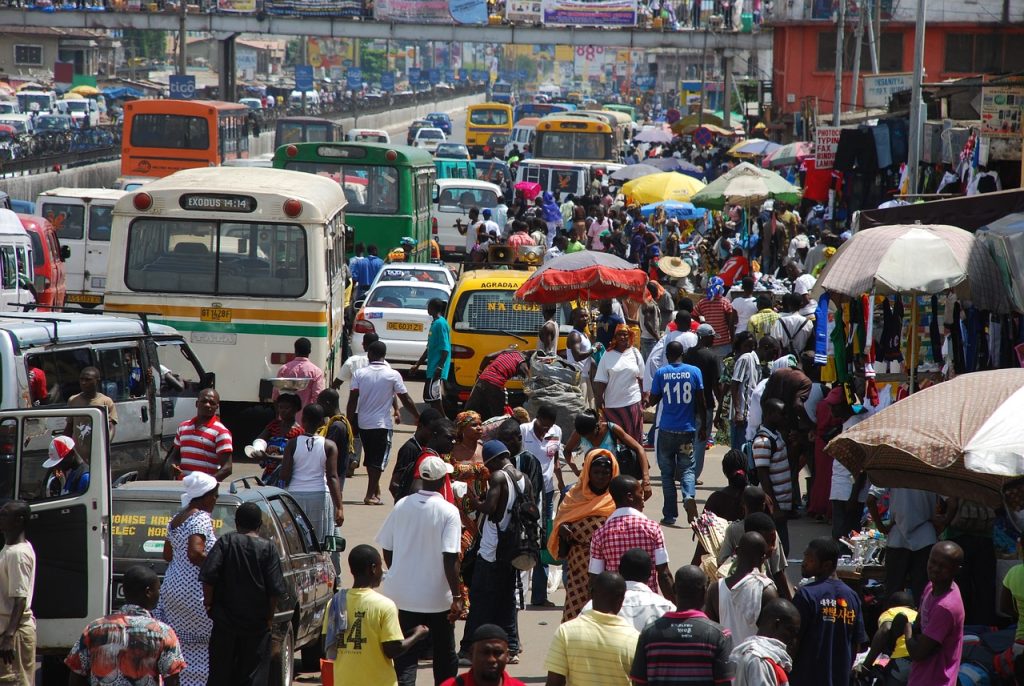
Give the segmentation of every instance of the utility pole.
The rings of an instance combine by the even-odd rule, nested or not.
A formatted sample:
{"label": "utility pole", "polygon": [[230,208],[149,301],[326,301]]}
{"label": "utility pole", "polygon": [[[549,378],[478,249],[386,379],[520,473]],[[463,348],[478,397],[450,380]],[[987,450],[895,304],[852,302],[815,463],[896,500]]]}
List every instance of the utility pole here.
{"label": "utility pole", "polygon": [[862,1],[858,14],[858,21],[855,34],[855,42],[851,84],[851,109],[856,111],[858,98],[860,71],[860,64],[861,60],[864,25],[868,18],[866,7]]}
{"label": "utility pole", "polygon": [[878,64],[880,63],[881,39],[881,0],[873,0],[873,34],[875,39],[873,71],[878,74]]}
{"label": "utility pole", "polygon": [[919,165],[921,155],[924,113],[924,105],[922,97],[923,66],[927,0],[918,0],[915,30],[914,59],[914,64],[910,116],[908,163],[909,194],[916,194],[918,187]]}
{"label": "utility pole", "polygon": [[[877,34],[874,21],[869,14],[867,22],[868,40],[869,51],[871,62],[872,73],[877,75],[879,72],[879,60],[878,47],[876,38]],[[874,8],[880,7],[880,0],[872,0],[872,14],[875,10]]]}
{"label": "utility pole", "polygon": [[704,33],[703,48],[701,54],[701,68],[699,101],[698,120],[698,127],[702,126],[705,106],[706,75],[708,28],[705,24]]}
{"label": "utility pole", "polygon": [[837,17],[836,36],[835,75],[833,114],[833,126],[837,127],[841,125],[843,65],[844,59],[844,39],[846,0],[839,0]]}
{"label": "utility pole", "polygon": [[187,0],[179,0],[179,36],[177,74],[181,76],[186,75],[187,69],[186,23],[187,4]]}

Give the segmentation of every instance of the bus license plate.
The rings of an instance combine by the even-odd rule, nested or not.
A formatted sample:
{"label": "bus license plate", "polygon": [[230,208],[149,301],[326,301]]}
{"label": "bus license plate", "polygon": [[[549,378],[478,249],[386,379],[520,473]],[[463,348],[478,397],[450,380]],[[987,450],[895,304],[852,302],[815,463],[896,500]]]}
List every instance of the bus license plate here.
{"label": "bus license plate", "polygon": [[414,332],[422,332],[424,328],[422,323],[408,322],[401,322],[389,321],[386,326],[387,330]]}
{"label": "bus license plate", "polygon": [[232,310],[224,308],[201,308],[201,321],[214,322],[232,322]]}

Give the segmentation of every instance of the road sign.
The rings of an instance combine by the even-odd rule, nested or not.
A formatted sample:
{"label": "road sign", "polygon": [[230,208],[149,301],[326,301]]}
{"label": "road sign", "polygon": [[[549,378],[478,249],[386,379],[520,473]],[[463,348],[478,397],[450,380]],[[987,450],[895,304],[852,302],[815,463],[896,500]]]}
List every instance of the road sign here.
{"label": "road sign", "polygon": [[301,91],[309,91],[313,89],[313,69],[311,65],[295,65],[295,89]]}
{"label": "road sign", "polygon": [[440,83],[441,79],[441,73],[440,69],[432,68],[428,70],[428,78],[429,82],[433,85]]}
{"label": "road sign", "polygon": [[347,87],[351,90],[360,90],[362,87],[362,75],[360,67],[349,67],[347,70]]}
{"label": "road sign", "polygon": [[419,83],[421,76],[421,69],[417,67],[411,67],[408,71],[409,80],[411,84],[415,84]]}
{"label": "road sign", "polygon": [[712,140],[712,135],[710,130],[701,126],[694,133],[693,137],[696,144],[700,146],[706,146],[711,144]]}
{"label": "road sign", "polygon": [[482,82],[487,80],[487,75],[485,71],[481,70],[472,70],[472,81]]}
{"label": "road sign", "polygon": [[381,75],[381,86],[382,90],[389,92],[393,92],[395,89],[395,77],[393,73],[388,72]]}
{"label": "road sign", "polygon": [[461,67],[458,71],[458,77],[460,81],[467,81],[469,78],[469,71]]}
{"label": "road sign", "polygon": [[455,71],[452,69],[446,69],[444,72],[444,78],[445,82],[450,84],[455,81]]}
{"label": "road sign", "polygon": [[195,76],[187,75],[171,75],[169,81],[169,94],[171,99],[192,100],[195,96]]}

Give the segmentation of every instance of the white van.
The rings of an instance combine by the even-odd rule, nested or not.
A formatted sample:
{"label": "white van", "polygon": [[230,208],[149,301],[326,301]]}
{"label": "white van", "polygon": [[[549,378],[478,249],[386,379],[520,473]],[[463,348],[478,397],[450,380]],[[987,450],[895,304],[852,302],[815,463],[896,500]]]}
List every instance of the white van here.
{"label": "white van", "polygon": [[586,163],[579,163],[568,161],[560,161],[529,159],[520,162],[516,177],[516,183],[525,182],[534,182],[540,184],[542,190],[553,193],[557,191],[563,198],[570,193],[578,198],[586,195],[589,189],[591,177],[591,165]]}
{"label": "white van", "polygon": [[36,131],[32,115],[22,113],[17,114],[4,113],[0,115],[0,124],[11,126],[15,129],[18,134],[23,134],[34,135]]}
{"label": "white van", "polygon": [[37,211],[55,227],[62,246],[67,245],[71,250],[71,257],[66,261],[67,295],[66,301],[68,305],[76,304],[90,309],[102,303],[106,285],[107,265],[107,253],[110,241],[113,206],[127,191],[98,188],[57,188],[41,193],[37,199]]}
{"label": "white van", "polygon": [[[315,90],[310,90],[305,92],[306,98],[306,103],[307,109],[314,109],[318,110],[321,104],[321,100],[319,92]],[[302,91],[297,90],[293,90],[289,96],[289,107],[294,108],[302,108]]]}
{"label": "white van", "polygon": [[57,113],[58,99],[55,91],[51,90],[47,91],[37,90],[21,90],[16,95],[22,112],[42,114],[47,113]]}
{"label": "white van", "polygon": [[0,100],[0,114],[20,114],[21,112],[20,107],[17,100]]}
{"label": "white van", "polygon": [[431,214],[434,237],[440,247],[443,256],[465,255],[468,237],[460,233],[458,227],[469,225],[468,213],[471,208],[492,209],[492,218],[500,227],[504,228],[508,210],[504,203],[501,189],[498,185],[485,181],[449,178],[437,180],[435,184]]}
{"label": "white van", "polygon": [[536,122],[540,120],[537,118],[529,117],[523,119],[516,123],[509,138],[508,146],[509,150],[515,144],[521,152],[527,145],[531,146],[531,150],[536,128]]}
{"label": "white van", "polygon": [[353,128],[346,133],[346,140],[354,142],[365,142],[390,144],[391,140],[389,135],[386,131],[377,129]]}
{"label": "white van", "polygon": [[100,116],[99,109],[95,100],[84,98],[61,101],[67,106],[67,113],[71,116],[74,121],[76,126],[80,128],[84,126],[94,127],[99,125]]}
{"label": "white van", "polygon": [[16,214],[8,209],[0,209],[0,310],[9,311],[21,310],[23,305],[34,303],[35,297],[29,286],[34,284],[34,263],[30,237]]}

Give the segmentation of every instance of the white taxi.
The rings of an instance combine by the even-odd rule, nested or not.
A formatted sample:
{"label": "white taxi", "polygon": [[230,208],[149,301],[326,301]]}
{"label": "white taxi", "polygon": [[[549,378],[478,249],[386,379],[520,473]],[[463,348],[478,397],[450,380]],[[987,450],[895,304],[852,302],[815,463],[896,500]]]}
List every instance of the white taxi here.
{"label": "white taxi", "polygon": [[427,303],[434,298],[439,298],[448,303],[452,289],[445,284],[432,281],[378,281],[371,289],[357,312],[353,326],[352,345],[353,350],[363,350],[362,337],[368,333],[376,333],[387,346],[387,361],[392,362],[414,363],[419,360],[426,348],[428,332],[432,320],[427,311]]}

